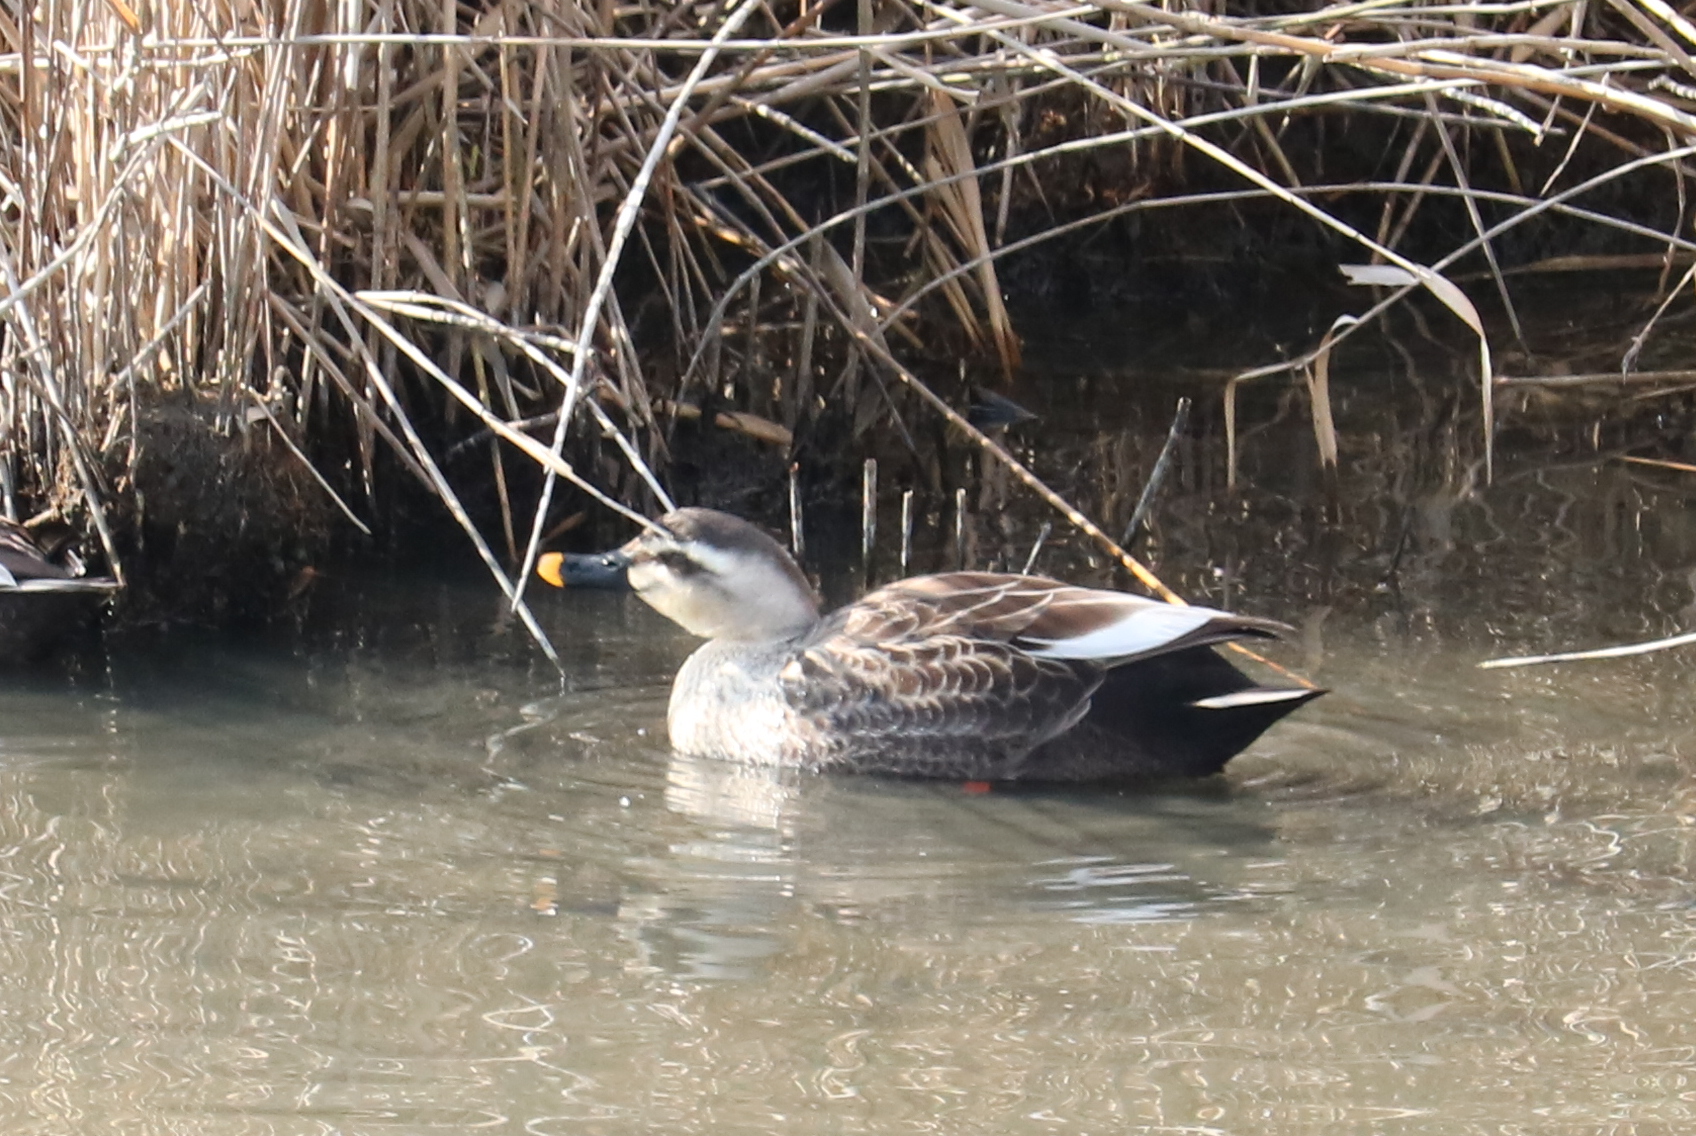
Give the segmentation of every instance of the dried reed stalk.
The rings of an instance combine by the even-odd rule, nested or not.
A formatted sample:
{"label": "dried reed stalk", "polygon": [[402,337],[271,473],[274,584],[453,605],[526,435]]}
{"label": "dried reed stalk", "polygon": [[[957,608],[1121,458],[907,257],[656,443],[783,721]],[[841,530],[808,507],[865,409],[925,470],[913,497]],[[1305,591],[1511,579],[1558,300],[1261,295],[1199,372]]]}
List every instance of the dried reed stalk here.
{"label": "dried reed stalk", "polygon": [[[1578,199],[1608,183],[1660,178],[1680,195],[1696,139],[1696,32],[1669,3],[1352,4],[1266,15],[1248,1],[1195,12],[1127,1],[997,0],[721,7],[378,0],[374,5],[130,6],[105,0],[51,0],[0,21],[0,279],[0,473],[25,510],[85,511],[115,564],[123,541],[111,518],[131,494],[150,413],[176,399],[233,441],[258,428],[277,435],[351,519],[390,468],[423,480],[455,511],[515,599],[547,525],[555,476],[598,498],[664,507],[668,429],[713,391],[714,417],[782,444],[837,397],[861,426],[896,412],[883,380],[913,375],[896,357],[967,349],[1011,373],[1020,349],[999,266],[1007,255],[1134,211],[1253,197],[1303,216],[1397,276],[1387,297],[1302,355],[1238,378],[1306,368],[1337,382],[1341,344],[1415,290],[1437,297],[1477,339],[1487,445],[1495,382],[1487,330],[1454,270],[1472,253],[1511,312],[1514,271],[1498,238],[1552,211],[1615,231],[1667,260],[1696,250],[1678,226],[1608,213]],[[1290,125],[1340,115],[1382,123],[1408,142],[1393,175],[1337,184],[1289,140]],[[511,565],[491,553],[440,464],[456,433],[489,446]],[[1050,194],[1090,154],[1125,156],[1141,180],[1110,197],[1049,212]],[[1455,199],[1466,209],[1471,237],[1416,259],[1406,242],[1419,213]],[[1167,171],[1207,162],[1250,188],[1188,194]],[[540,494],[508,476],[513,457],[536,464]],[[1362,229],[1338,203],[1365,199],[1378,220]]]}

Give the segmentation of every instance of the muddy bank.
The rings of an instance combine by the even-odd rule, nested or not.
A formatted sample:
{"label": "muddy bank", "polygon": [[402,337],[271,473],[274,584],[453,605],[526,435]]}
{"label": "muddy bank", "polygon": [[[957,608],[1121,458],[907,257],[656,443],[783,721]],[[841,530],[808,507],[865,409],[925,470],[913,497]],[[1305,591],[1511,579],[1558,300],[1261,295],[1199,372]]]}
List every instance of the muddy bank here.
{"label": "muddy bank", "polygon": [[[1211,594],[1210,558],[1228,548],[1265,568],[1253,547],[1266,542],[1293,554],[1310,580],[1297,589],[1313,596],[1393,585],[1399,565],[1451,529],[1484,496],[1483,434],[1472,347],[1462,336],[1440,334],[1445,312],[1429,304],[1352,343],[1331,362],[1329,398],[1340,446],[1339,471],[1325,470],[1312,426],[1312,393],[1301,376],[1273,376],[1240,387],[1235,445],[1226,438],[1224,390],[1234,368],[1258,351],[1227,312],[1152,344],[1130,317],[1106,336],[1099,319],[1053,320],[1026,311],[1028,361],[1006,393],[1036,417],[991,431],[1021,461],[1115,535],[1123,528],[1162,447],[1177,398],[1195,402],[1172,475],[1133,551],[1177,573],[1174,584]],[[132,588],[116,612],[120,621],[250,622],[302,615],[322,577],[385,563],[475,571],[475,558],[445,508],[399,469],[379,462],[375,497],[363,497],[352,458],[318,468],[343,473],[331,486],[374,523],[371,538],[358,532],[268,422],[222,431],[209,408],[166,403],[146,414],[124,558]],[[813,570],[854,586],[863,460],[878,461],[880,529],[877,575],[894,575],[903,496],[912,493],[913,571],[951,567],[963,559],[954,534],[960,490],[965,492],[964,561],[978,567],[1021,568],[1044,521],[1057,521],[1038,567],[1129,586],[1100,551],[1053,516],[977,446],[892,390],[890,424],[859,430],[851,417],[822,415],[787,447],[712,423],[712,413],[671,424],[662,481],[678,502],[728,508],[787,533],[790,470],[796,470]],[[1690,393],[1600,387],[1507,389],[1497,397],[1498,481],[1546,477],[1551,469],[1611,469],[1622,487],[1657,486],[1652,499],[1679,508],[1675,473],[1620,465],[1626,456],[1686,457]],[[1586,291],[1546,290],[1526,306],[1528,349],[1503,355],[1503,366],[1579,373],[1598,365],[1648,310],[1652,299],[1618,275],[1603,307]],[[516,566],[541,486],[534,466],[508,459],[498,480],[488,439],[442,447],[461,501],[504,563]],[[561,486],[549,514],[546,546],[580,550],[623,538],[629,525],[569,486]],[[628,490],[627,469],[604,440],[574,435],[572,454],[581,468]],[[938,365],[930,375],[968,411],[986,375],[948,376]],[[1645,360],[1656,366],[1678,345],[1677,323]],[[1361,297],[1339,289],[1306,304],[1307,311]],[[1185,365],[1188,354],[1212,360],[1214,366]],[[1237,528],[1220,520],[1222,509],[1242,519]]]}

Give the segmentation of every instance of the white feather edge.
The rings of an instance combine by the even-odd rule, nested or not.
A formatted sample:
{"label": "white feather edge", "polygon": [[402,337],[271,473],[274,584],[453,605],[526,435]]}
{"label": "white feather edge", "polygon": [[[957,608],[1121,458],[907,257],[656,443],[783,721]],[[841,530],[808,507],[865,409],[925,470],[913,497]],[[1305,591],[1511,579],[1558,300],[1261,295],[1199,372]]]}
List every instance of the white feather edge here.
{"label": "white feather edge", "polygon": [[1285,689],[1270,689],[1252,688],[1245,690],[1206,698],[1189,703],[1193,707],[1207,709],[1228,709],[1285,702],[1310,696],[1313,692],[1306,689],[1293,688]]}
{"label": "white feather edge", "polygon": [[1060,659],[1103,660],[1127,658],[1154,651],[1194,631],[1224,614],[1210,609],[1141,601],[1112,623],[1083,635],[1057,640],[1032,639],[1024,643],[1024,651],[1033,657]]}
{"label": "white feather edge", "polygon": [[116,580],[104,577],[63,579],[53,578],[30,578],[18,581],[14,578],[10,583],[0,580],[0,594],[86,593],[108,593],[118,591],[120,587]]}

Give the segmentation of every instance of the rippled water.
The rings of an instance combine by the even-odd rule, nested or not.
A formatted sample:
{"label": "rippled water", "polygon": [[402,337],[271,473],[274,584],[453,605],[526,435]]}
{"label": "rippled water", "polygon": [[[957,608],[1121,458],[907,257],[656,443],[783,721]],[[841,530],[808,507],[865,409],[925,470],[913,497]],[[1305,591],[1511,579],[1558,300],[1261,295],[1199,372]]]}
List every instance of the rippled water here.
{"label": "rippled water", "polygon": [[[1688,1131],[1696,1118],[1696,730],[1689,654],[1507,673],[1472,669],[1481,657],[1657,635],[1688,624],[1696,549],[1679,528],[1677,484],[1623,483],[1613,468],[1581,461],[1472,495],[1436,477],[1395,516],[1415,516],[1411,537],[1353,519],[1327,569],[1310,511],[1271,490],[1184,533],[1165,521],[1164,567],[1196,590],[1303,626],[1279,657],[1335,688],[1236,762],[1222,782],[1147,797],[1081,791],[972,794],[959,785],[784,777],[670,756],[661,740],[665,684],[689,644],[636,603],[609,596],[543,596],[543,615],[569,663],[563,694],[478,582],[402,579],[326,585],[315,629],[244,640],[183,632],[128,633],[83,668],[8,677],[0,686],[0,1125],[7,1133],[734,1132],[1638,1133]],[[1062,543],[1052,555],[1076,567],[1085,553]]]}

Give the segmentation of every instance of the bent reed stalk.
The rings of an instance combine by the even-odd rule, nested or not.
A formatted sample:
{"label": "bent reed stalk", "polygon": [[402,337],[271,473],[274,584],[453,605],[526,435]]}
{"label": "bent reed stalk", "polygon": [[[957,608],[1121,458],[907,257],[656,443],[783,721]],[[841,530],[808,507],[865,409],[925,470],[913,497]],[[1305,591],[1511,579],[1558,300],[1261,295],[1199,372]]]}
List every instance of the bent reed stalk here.
{"label": "bent reed stalk", "polygon": [[[703,415],[781,447],[830,412],[846,412],[858,439],[878,421],[931,413],[962,400],[925,385],[923,362],[963,354],[1004,375],[1019,367],[1021,342],[1005,297],[1007,259],[1146,210],[1184,211],[1232,200],[1301,217],[1393,290],[1360,319],[1228,385],[1227,422],[1240,384],[1281,370],[1305,373],[1318,428],[1337,346],[1413,292],[1434,296],[1476,341],[1487,456],[1496,389],[1529,380],[1494,375],[1488,327],[1453,270],[1473,266],[1517,328],[1512,279],[1535,266],[1503,245],[1521,227],[1558,214],[1664,260],[1663,293],[1691,283],[1669,270],[1686,253],[1684,184],[1696,139],[1696,26],[1670,6],[1549,0],[1441,5],[1369,0],[1286,14],[1252,1],[1176,10],[1124,0],[1017,0],[585,5],[564,0],[137,6],[110,0],[47,0],[0,20],[0,325],[0,463],[11,511],[86,515],[119,570],[151,418],[162,404],[188,405],[212,433],[250,447],[272,435],[353,524],[367,525],[384,476],[414,476],[445,502],[521,611],[522,580],[548,530],[554,478],[638,515],[667,504],[668,431],[676,418]],[[444,464],[468,444],[488,452],[507,548],[497,556]],[[1327,177],[1326,127],[1386,140],[1388,168]],[[1622,182],[1663,209],[1639,217],[1592,192]],[[1465,207],[1453,235],[1419,221],[1451,200]],[[945,416],[996,461],[1012,457],[953,413]],[[1094,524],[1047,492],[1066,516],[1134,565]],[[507,462],[537,467],[516,495]],[[1083,163],[1110,171],[1073,193]],[[1631,370],[1652,320],[1621,363]]]}

